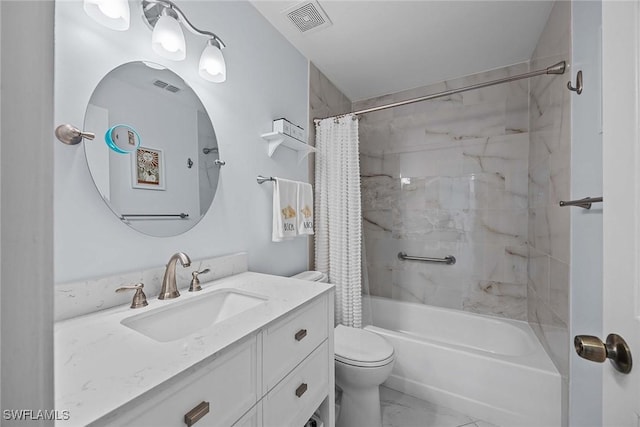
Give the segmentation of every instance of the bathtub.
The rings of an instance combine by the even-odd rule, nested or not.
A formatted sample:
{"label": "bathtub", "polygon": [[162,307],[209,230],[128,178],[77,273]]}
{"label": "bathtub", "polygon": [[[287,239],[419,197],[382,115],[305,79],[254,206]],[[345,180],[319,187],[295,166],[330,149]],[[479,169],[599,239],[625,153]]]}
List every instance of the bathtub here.
{"label": "bathtub", "polygon": [[518,426],[561,426],[561,377],[527,323],[511,320],[377,297],[366,297],[364,308],[371,310],[371,324],[364,328],[385,337],[395,348],[396,359],[392,374],[383,385],[408,394],[462,412],[468,415],[503,427]]}

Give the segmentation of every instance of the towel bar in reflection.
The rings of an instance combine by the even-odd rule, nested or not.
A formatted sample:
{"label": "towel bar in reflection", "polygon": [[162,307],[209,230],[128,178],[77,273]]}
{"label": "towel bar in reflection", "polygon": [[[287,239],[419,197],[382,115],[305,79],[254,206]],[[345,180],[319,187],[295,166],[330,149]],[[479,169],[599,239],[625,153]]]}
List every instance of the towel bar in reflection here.
{"label": "towel bar in reflection", "polygon": [[184,219],[189,217],[189,214],[183,213],[177,214],[121,214],[120,216],[121,220],[125,220],[129,218],[158,218],[162,217],[169,218],[177,218]]}
{"label": "towel bar in reflection", "polygon": [[445,256],[444,258],[422,257],[414,256],[410,256],[403,252],[399,252],[398,257],[400,260],[413,261],[429,262],[436,263],[443,263],[448,265],[452,265],[456,263],[456,258],[452,255]]}

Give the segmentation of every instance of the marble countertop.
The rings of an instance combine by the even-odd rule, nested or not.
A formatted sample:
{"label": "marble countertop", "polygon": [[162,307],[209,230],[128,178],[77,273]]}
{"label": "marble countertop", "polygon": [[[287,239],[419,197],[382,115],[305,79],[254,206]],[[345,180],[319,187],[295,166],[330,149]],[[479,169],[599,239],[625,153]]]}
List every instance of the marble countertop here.
{"label": "marble countertop", "polygon": [[[159,300],[148,295],[149,306],[138,309],[131,309],[127,305],[55,323],[54,329],[55,361],[55,406],[58,411],[69,411],[70,419],[56,424],[65,426],[86,425],[108,415],[113,415],[122,406],[152,390],[160,391],[163,383],[202,361],[215,358],[219,352],[253,334],[303,304],[327,292],[332,285],[263,274],[247,272],[211,282],[202,284],[203,291],[192,293],[182,289],[180,298],[169,300]],[[202,329],[182,339],[169,342],[158,342],[121,324],[121,320],[131,316],[150,311],[176,302],[199,297],[217,290],[229,288],[265,296],[269,298],[267,302],[237,316]]]}

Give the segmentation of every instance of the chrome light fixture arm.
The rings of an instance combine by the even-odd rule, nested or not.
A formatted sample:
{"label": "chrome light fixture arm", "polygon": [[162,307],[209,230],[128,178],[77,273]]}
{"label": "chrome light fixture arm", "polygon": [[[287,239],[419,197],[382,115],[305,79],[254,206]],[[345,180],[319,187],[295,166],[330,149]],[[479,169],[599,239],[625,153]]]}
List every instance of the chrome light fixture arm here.
{"label": "chrome light fixture arm", "polygon": [[222,48],[226,47],[223,41],[214,33],[199,29],[193,25],[179,7],[169,0],[142,0],[143,12],[143,16],[150,27],[153,28],[158,19],[167,8],[176,14],[188,30],[197,35],[205,36],[210,38],[209,42],[215,44],[218,48]]}

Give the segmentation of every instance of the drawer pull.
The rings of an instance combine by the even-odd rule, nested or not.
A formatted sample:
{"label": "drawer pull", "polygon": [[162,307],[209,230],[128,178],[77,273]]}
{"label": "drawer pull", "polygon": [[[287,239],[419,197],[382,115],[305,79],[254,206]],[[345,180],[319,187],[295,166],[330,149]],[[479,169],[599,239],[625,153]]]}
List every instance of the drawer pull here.
{"label": "drawer pull", "polygon": [[187,426],[190,427],[197,422],[207,414],[209,413],[209,402],[204,401],[189,411],[184,417],[184,421]]}
{"label": "drawer pull", "polygon": [[295,395],[299,398],[306,392],[308,387],[306,383],[302,383],[296,390]]}
{"label": "drawer pull", "polygon": [[295,339],[296,341],[300,341],[307,336],[307,330],[305,329],[300,329],[295,335]]}

